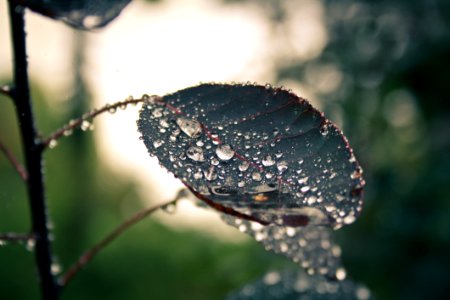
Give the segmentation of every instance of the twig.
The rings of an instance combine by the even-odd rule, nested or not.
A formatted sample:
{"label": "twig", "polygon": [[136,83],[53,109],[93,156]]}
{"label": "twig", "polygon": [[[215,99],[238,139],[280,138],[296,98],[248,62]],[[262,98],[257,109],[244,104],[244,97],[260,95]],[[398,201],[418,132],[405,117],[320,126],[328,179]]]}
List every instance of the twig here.
{"label": "twig", "polygon": [[99,109],[95,109],[83,115],[79,118],[71,121],[67,124],[61,128],[55,131],[42,141],[41,144],[43,148],[50,146],[54,143],[60,138],[66,135],[67,132],[70,132],[77,128],[86,126],[87,130],[90,124],[91,123],[86,123],[98,115],[103,113],[108,112],[114,113],[118,108],[125,108],[132,103],[133,105],[147,101],[150,99],[150,96],[145,95],[138,99],[129,98],[123,101],[118,102],[113,104],[108,104],[103,107]]}
{"label": "twig", "polygon": [[14,167],[17,172],[23,181],[26,182],[28,178],[28,174],[26,170],[23,165],[19,162],[13,153],[5,146],[1,140],[0,141],[0,151],[3,152],[6,157]]}
{"label": "twig", "polygon": [[25,234],[10,232],[6,233],[0,233],[0,242],[5,242],[3,241],[12,242],[10,241],[16,242],[20,242],[32,240],[34,239],[34,236],[31,234]]}
{"label": "twig", "polygon": [[68,269],[64,275],[60,278],[59,283],[61,287],[65,287],[75,276],[84,267],[102,250],[113,241],[119,237],[123,233],[132,226],[145,218],[151,214],[159,209],[164,207],[176,203],[180,199],[186,196],[187,190],[183,188],[177,195],[174,199],[154,206],[140,211],[135,214],[129,218],[116,228],[98,243],[88,250]]}
{"label": "twig", "polygon": [[39,278],[42,299],[49,300],[58,300],[58,288],[53,274],[51,270],[52,258],[49,235],[47,211],[43,178],[42,152],[38,144],[30,94],[28,74],[28,66],[26,48],[25,20],[23,7],[17,5],[11,0],[9,0],[9,8],[14,64],[14,76],[12,93],[19,125],[25,160],[25,166],[28,171],[27,192],[31,212],[32,230],[35,240],[35,257]]}

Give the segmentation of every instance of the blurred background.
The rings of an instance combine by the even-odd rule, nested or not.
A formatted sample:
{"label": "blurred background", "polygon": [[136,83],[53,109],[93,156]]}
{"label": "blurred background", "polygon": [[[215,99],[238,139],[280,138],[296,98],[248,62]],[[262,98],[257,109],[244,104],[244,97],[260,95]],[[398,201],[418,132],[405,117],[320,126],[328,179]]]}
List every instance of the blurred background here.
{"label": "blurred background", "polygon": [[[344,131],[364,169],[367,183],[363,214],[355,223],[336,232],[350,278],[366,285],[377,299],[445,299],[450,293],[450,100],[446,93],[450,80],[450,2],[445,0],[364,1],[298,0],[167,0],[153,1],[135,0],[105,29],[89,32],[76,31],[59,22],[28,12],[27,25],[31,79],[37,123],[42,133],[47,134],[89,109],[145,93],[161,95],[203,82],[254,82],[282,85],[308,99]],[[255,242],[221,222],[219,216],[186,202],[180,202],[174,214],[158,213],[135,226],[106,249],[64,291],[62,299],[221,299],[231,291],[262,276],[266,271],[281,269],[291,264],[284,259],[266,252]],[[55,272],[62,271],[134,211],[174,197],[181,185],[157,165],[157,161],[149,156],[136,131],[137,107],[124,111],[98,117],[91,132],[76,131],[46,153],[45,174],[56,258]],[[38,291],[33,255],[25,245],[1,243],[0,248],[0,293],[2,299],[37,299]],[[0,232],[27,232],[30,227],[29,209],[23,184],[2,154],[0,160]],[[0,139],[21,157],[20,141],[12,103],[0,95]],[[0,1],[0,84],[10,83],[12,73],[9,29],[6,1]]]}

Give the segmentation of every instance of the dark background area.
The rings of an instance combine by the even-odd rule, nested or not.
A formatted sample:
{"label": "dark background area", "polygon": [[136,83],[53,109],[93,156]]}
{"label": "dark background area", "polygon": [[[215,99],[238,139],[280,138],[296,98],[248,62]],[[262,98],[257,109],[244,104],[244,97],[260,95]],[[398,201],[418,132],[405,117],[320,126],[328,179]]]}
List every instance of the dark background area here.
{"label": "dark background area", "polygon": [[[450,293],[450,102],[446,93],[450,81],[450,2],[445,0],[385,1],[345,1],[323,1],[329,40],[321,54],[305,62],[294,55],[287,57],[276,66],[278,82],[289,80],[308,84],[318,95],[326,115],[339,117],[339,121],[364,169],[364,176],[367,182],[364,210],[357,222],[335,233],[342,247],[345,265],[351,278],[366,285],[377,299],[445,299]],[[285,260],[264,251],[256,242],[230,243],[213,240],[210,236],[191,230],[173,230],[149,218],[135,227],[105,250],[63,293],[63,299],[221,299],[229,292],[259,277],[270,269],[278,269],[287,264]],[[54,249],[61,267],[65,268],[84,251],[123,220],[121,211],[125,200],[130,213],[142,207],[132,181],[110,172],[97,160],[93,135],[77,131],[56,148],[46,153],[46,179],[50,212],[54,229]],[[38,289],[33,255],[23,244],[7,244],[0,247],[0,299],[36,299]],[[23,184],[3,156],[0,160],[0,232],[26,232],[30,226],[28,205]],[[36,85],[32,86],[39,127],[46,133],[88,110],[90,93],[78,67],[83,60],[82,50],[73,52],[75,76],[67,113],[55,115],[51,108],[52,99],[45,98],[45,90]],[[0,95],[0,138],[16,152],[20,154],[20,142],[12,105],[8,99]],[[274,27],[285,27],[286,1],[264,0],[226,1],[222,5],[238,5],[242,2],[251,2],[261,6],[269,23]],[[325,89],[329,69],[339,70],[339,85],[333,89]],[[77,39],[82,49],[83,39],[81,34]]]}

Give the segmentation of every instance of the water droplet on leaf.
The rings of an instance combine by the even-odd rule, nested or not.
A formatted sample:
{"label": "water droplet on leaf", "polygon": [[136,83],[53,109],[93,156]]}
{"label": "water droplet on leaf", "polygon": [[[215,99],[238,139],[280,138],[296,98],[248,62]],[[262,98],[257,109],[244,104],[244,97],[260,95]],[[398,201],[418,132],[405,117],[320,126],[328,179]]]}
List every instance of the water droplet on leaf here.
{"label": "water droplet on leaf", "polygon": [[285,161],[281,161],[277,163],[277,168],[279,172],[283,172],[287,170],[288,166],[287,162]]}
{"label": "water droplet on leaf", "polygon": [[186,150],[186,154],[188,158],[192,159],[194,161],[198,161],[200,162],[205,161],[203,152],[202,148],[195,146],[191,146]]}
{"label": "water droplet on leaf", "polygon": [[250,164],[248,163],[250,162],[244,161],[239,165],[239,168],[238,166],[239,171],[244,172],[248,169]]}
{"label": "water droplet on leaf", "polygon": [[253,172],[252,175],[252,179],[256,181],[261,181],[262,179],[261,173],[257,172]]}
{"label": "water droplet on leaf", "polygon": [[201,124],[197,121],[181,117],[176,119],[176,124],[178,125],[182,132],[183,132],[188,136],[192,138],[196,138],[200,136],[202,132]]}
{"label": "water droplet on leaf", "polygon": [[275,164],[275,159],[274,161],[271,155],[267,155],[263,158],[262,162],[263,166],[271,166]]}
{"label": "water droplet on leaf", "polygon": [[234,156],[235,152],[231,147],[230,145],[226,144],[220,144],[216,149],[216,153],[219,159],[223,161],[227,161],[231,159]]}

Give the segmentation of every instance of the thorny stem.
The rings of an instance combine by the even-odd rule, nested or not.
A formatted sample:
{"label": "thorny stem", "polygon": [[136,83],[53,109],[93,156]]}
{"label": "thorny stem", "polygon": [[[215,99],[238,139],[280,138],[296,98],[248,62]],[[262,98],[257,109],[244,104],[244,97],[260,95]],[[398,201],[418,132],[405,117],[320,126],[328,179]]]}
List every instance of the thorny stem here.
{"label": "thorny stem", "polygon": [[5,146],[1,140],[0,141],[0,151],[3,152],[6,157],[14,167],[17,172],[23,181],[26,182],[28,178],[28,174],[26,170],[23,165],[19,162],[13,153]]}
{"label": "thorny stem", "polygon": [[82,126],[84,122],[88,121],[94,118],[100,114],[107,112],[115,112],[119,108],[124,108],[128,105],[133,104],[133,105],[147,101],[149,97],[144,95],[142,98],[138,99],[129,98],[129,99],[122,101],[109,105],[109,104],[99,109],[95,109],[81,116],[80,118],[72,120],[67,124],[59,129],[55,131],[42,141],[41,144],[43,148],[50,146],[52,142],[57,140],[62,137],[68,132],[70,132],[75,129]]}
{"label": "thorny stem", "polygon": [[170,205],[176,203],[180,199],[186,197],[187,189],[181,189],[175,198],[169,201],[147,208],[136,213],[121,224],[117,227],[98,243],[88,250],[68,269],[64,275],[60,278],[59,283],[61,287],[65,287],[78,273],[82,269],[101,251],[113,241],[116,239],[128,229],[132,226],[145,218],[151,214],[159,209]]}
{"label": "thorny stem", "polygon": [[35,238],[35,257],[40,283],[42,299],[50,300],[54,300],[58,299],[58,290],[54,276],[51,271],[52,257],[49,237],[48,222],[45,199],[45,194],[43,181],[42,150],[38,145],[34,116],[32,110],[27,67],[26,38],[25,30],[24,9],[10,0],[9,3],[9,12],[11,25],[14,63],[14,85],[11,91],[12,96],[15,104],[17,117],[18,117],[25,159],[25,164],[28,171],[27,192],[30,205],[32,224],[32,231]]}
{"label": "thorny stem", "polygon": [[9,233],[0,233],[0,242],[5,242],[3,241],[12,242],[21,242],[25,241],[34,240],[34,236],[31,234],[16,233],[12,232],[7,232]]}

